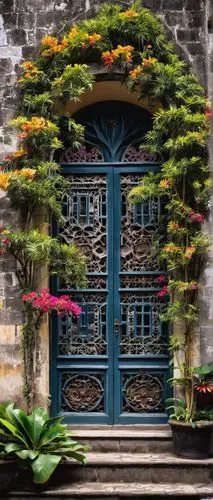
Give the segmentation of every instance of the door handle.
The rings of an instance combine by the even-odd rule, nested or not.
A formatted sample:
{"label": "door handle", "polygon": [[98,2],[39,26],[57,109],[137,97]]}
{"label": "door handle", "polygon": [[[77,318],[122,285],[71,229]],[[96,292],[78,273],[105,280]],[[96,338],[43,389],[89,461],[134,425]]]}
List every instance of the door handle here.
{"label": "door handle", "polygon": [[119,335],[120,321],[117,319],[115,319],[114,322],[114,335],[117,336]]}

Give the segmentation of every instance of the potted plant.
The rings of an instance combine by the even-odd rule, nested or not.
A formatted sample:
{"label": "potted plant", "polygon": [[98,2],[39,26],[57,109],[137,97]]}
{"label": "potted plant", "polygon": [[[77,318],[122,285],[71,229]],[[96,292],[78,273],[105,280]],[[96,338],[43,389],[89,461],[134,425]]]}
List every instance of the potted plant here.
{"label": "potted plant", "polygon": [[36,485],[40,485],[44,488],[61,461],[69,457],[85,464],[86,458],[84,454],[85,448],[79,443],[72,439],[72,435],[66,425],[62,423],[63,417],[58,417],[50,418],[44,408],[35,408],[29,416],[22,410],[14,407],[13,403],[0,406],[0,457],[5,461],[10,460],[14,468],[16,463],[20,471],[23,468],[30,471],[30,481],[32,479],[30,486]]}
{"label": "potted plant", "polygon": [[[169,424],[171,425],[174,448],[174,452],[179,456],[188,458],[201,459],[208,457],[211,451],[211,437],[213,426],[213,406],[205,405],[205,397],[213,394],[213,384],[212,380],[213,374],[213,363],[205,364],[195,368],[180,362],[179,353],[185,347],[177,342],[175,347],[173,343],[172,351],[175,351],[175,355],[179,372],[179,378],[170,378],[170,383],[174,386],[181,388],[184,397],[171,398],[167,401],[173,403],[166,409],[174,411],[170,416]],[[198,398],[201,393],[203,397],[203,408],[197,405]]]}

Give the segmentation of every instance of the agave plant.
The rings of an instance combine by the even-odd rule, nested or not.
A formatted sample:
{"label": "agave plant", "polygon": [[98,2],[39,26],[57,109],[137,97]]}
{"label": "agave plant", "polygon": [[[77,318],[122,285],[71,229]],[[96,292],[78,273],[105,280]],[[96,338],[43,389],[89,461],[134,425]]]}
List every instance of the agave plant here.
{"label": "agave plant", "polygon": [[15,408],[13,403],[0,405],[0,457],[5,458],[11,458],[18,462],[20,466],[32,470],[33,476],[33,482],[37,484],[43,484],[47,482],[62,459],[68,457],[73,458],[85,465],[86,459],[84,453],[85,449],[81,444],[73,440],[67,425],[62,423],[63,417],[56,417],[50,418],[44,408],[37,408],[28,416],[23,410]]}

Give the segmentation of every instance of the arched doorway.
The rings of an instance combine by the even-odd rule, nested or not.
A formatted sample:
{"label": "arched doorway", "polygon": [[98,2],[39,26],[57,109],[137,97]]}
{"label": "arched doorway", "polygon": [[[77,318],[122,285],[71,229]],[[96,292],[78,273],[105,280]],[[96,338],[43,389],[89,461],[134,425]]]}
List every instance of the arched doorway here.
{"label": "arched doorway", "polygon": [[132,207],[128,200],[128,193],[144,174],[150,171],[157,171],[160,167],[148,153],[139,149],[145,133],[151,126],[151,114],[134,105],[115,101],[106,101],[85,108],[75,115],[76,120],[85,125],[85,146],[74,152],[69,146],[69,138],[65,137],[65,147],[61,159],[62,166],[70,181],[70,194],[64,197],[64,210],[65,224],[60,230],[60,237],[68,243],[75,242],[87,256],[88,268],[88,283],[84,290],[67,290],[61,282],[55,281],[55,291],[60,294],[68,293],[83,307],[79,321],[59,317],[53,325],[52,378],[53,414],[62,414],[72,423],[108,424],[163,423],[168,419],[165,412],[166,384],[168,367],[167,326],[160,321],[159,314],[164,299],[158,297],[159,279],[163,271],[159,269],[153,248],[158,228],[161,208],[158,198]]}

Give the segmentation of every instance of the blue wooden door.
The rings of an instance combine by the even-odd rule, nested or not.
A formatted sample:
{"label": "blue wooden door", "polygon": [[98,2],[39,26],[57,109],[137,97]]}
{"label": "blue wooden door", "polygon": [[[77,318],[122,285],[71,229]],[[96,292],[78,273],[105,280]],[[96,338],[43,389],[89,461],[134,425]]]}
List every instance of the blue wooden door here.
{"label": "blue wooden door", "polygon": [[114,164],[66,166],[65,171],[70,181],[70,194],[64,198],[64,211],[65,223],[60,232],[61,239],[69,243],[75,242],[87,256],[88,268],[88,282],[86,290],[65,289],[63,283],[56,281],[54,291],[60,294],[68,293],[83,309],[79,320],[68,318],[54,318],[52,326],[52,404],[53,414],[63,414],[70,423],[106,424],[155,423],[164,423],[167,419],[165,411],[166,383],[168,368],[167,336],[166,325],[161,322],[159,316],[163,300],[158,297],[160,271],[153,252],[153,243],[156,237],[160,214],[159,200],[155,199],[141,205],[131,206],[128,200],[128,192],[146,172],[160,168],[156,164],[147,162],[143,164]]}

